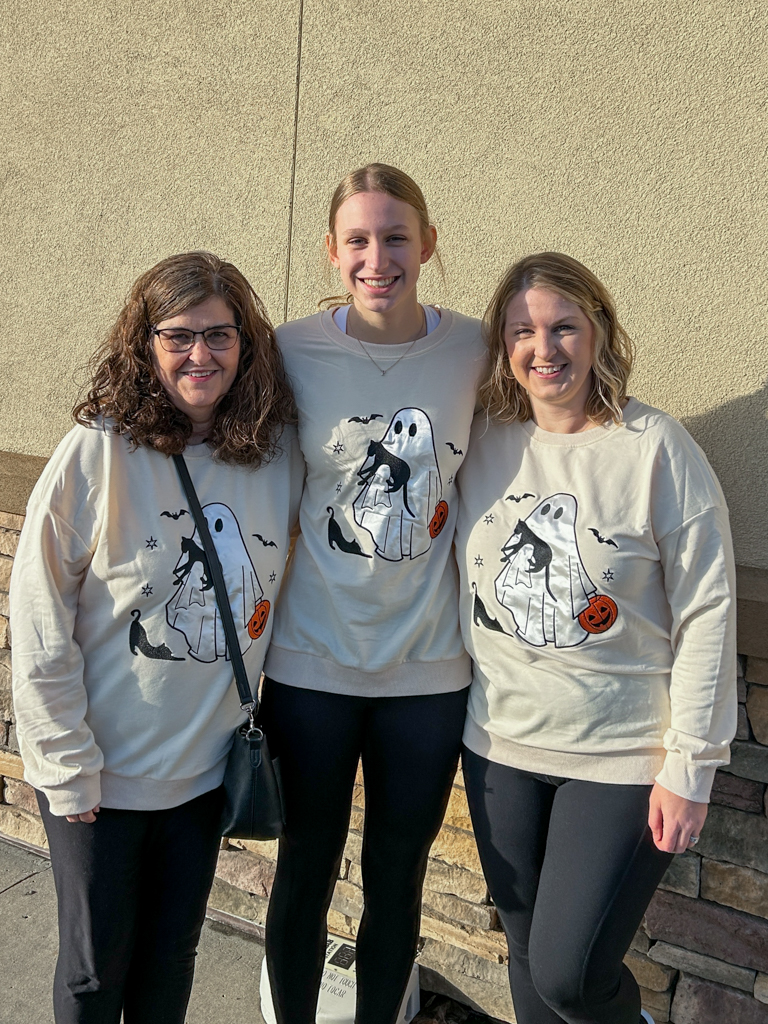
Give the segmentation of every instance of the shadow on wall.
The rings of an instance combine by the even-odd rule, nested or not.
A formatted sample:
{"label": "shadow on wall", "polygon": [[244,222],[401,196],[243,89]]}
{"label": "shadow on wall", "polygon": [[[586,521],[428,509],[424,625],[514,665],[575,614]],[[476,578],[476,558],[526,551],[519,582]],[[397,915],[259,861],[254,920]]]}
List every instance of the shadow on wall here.
{"label": "shadow on wall", "polygon": [[756,567],[768,570],[768,383],[763,388],[751,394],[741,397],[700,415],[684,418],[682,422],[705,452],[721,482],[729,507],[737,565]]}
{"label": "shadow on wall", "polygon": [[0,512],[24,515],[30,493],[47,462],[47,458],[0,451]]}

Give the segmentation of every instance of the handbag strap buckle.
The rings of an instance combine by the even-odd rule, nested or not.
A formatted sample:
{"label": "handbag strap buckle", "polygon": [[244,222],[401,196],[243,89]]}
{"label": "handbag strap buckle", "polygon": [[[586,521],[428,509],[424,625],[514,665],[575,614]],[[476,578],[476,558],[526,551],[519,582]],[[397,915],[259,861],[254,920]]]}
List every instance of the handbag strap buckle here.
{"label": "handbag strap buckle", "polygon": [[248,724],[246,734],[247,738],[251,738],[255,731],[260,731],[257,726],[255,721],[255,717],[258,712],[259,705],[258,701],[252,700],[249,702],[245,702],[240,705],[241,709],[248,715]]}

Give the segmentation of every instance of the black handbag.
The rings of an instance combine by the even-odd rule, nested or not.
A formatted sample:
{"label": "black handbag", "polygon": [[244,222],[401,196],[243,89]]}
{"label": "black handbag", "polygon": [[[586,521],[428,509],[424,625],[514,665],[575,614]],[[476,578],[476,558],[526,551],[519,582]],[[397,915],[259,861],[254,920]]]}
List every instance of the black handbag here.
{"label": "black handbag", "polygon": [[221,835],[233,838],[264,840],[277,838],[283,834],[284,813],[277,762],[270,757],[266,736],[256,721],[259,708],[258,696],[253,695],[247,676],[219,558],[183,456],[178,453],[173,459],[204,549],[207,564],[214,587],[219,614],[222,622],[242,709],[249,719],[236,729],[223,780],[225,799],[221,822]]}

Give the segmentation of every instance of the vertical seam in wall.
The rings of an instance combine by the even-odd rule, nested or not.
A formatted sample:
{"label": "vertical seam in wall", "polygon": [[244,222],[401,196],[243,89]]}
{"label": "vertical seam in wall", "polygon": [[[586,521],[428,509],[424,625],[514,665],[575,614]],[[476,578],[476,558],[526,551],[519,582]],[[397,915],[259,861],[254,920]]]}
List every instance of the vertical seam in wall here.
{"label": "vertical seam in wall", "polygon": [[302,43],[303,19],[304,0],[299,0],[297,51],[294,122],[291,175],[289,201],[288,234],[284,294],[284,301],[283,320],[287,322],[291,269],[293,221],[297,152],[301,73]]}

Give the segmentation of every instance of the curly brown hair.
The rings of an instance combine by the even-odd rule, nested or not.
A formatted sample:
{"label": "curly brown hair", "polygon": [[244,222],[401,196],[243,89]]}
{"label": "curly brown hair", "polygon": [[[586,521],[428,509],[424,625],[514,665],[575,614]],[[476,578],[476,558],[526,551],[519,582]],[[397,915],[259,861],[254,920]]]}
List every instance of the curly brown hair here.
{"label": "curly brown hair", "polygon": [[585,411],[588,419],[599,426],[611,421],[620,423],[634,356],[631,340],[618,320],[613,299],[604,285],[587,267],[568,255],[555,252],[543,252],[522,258],[508,270],[497,287],[483,318],[483,330],[490,357],[489,371],[479,390],[479,398],[489,415],[503,422],[531,420],[532,408],[528,394],[511,372],[504,336],[507,308],[512,298],[520,292],[533,287],[553,291],[579,306],[594,328],[594,350],[592,364],[592,386],[586,402]]}
{"label": "curly brown hair", "polygon": [[208,442],[216,459],[228,463],[256,467],[277,455],[282,425],[295,422],[294,402],[270,319],[254,289],[235,266],[210,253],[199,251],[169,256],[137,278],[116,321],[90,363],[92,376],[85,399],[74,406],[73,417],[78,424],[89,425],[103,417],[109,419],[115,432],[128,436],[135,447],[146,446],[167,455],[182,453],[194,429],[190,418],[173,404],[160,381],[154,364],[152,333],[153,326],[217,295],[232,307],[240,333],[240,356],[235,381],[216,407]]}

